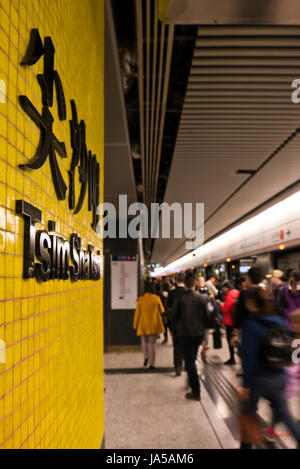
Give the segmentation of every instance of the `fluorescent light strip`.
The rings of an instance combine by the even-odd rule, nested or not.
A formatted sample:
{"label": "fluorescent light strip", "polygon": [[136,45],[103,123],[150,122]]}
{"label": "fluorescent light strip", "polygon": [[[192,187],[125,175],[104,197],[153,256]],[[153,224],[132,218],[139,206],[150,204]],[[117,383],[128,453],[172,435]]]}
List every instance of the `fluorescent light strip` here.
{"label": "fluorescent light strip", "polygon": [[192,252],[171,263],[165,267],[160,269],[160,272],[154,275],[160,275],[170,273],[174,273],[197,264],[200,256],[204,256],[213,251],[220,250],[230,241],[230,245],[236,242],[245,241],[255,236],[262,235],[273,228],[276,229],[280,223],[285,224],[290,223],[300,218],[300,212],[297,213],[297,208],[300,207],[300,191],[299,191],[248,220],[223,234],[208,243],[201,246]]}

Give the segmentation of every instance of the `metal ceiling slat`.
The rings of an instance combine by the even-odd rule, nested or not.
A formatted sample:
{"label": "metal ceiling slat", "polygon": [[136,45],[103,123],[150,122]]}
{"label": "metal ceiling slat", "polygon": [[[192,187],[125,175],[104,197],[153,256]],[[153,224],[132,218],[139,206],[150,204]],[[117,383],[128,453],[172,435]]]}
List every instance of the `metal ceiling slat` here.
{"label": "metal ceiling slat", "polygon": [[158,28],[157,5],[157,0],[155,0],[154,11],[154,23],[153,46],[153,53],[152,76],[152,94],[151,111],[151,115],[150,146],[150,174],[149,195],[151,199],[153,183],[154,173],[154,146],[155,134],[157,130],[154,131],[154,119],[156,107],[156,103],[155,99],[156,95],[156,87],[157,65],[157,57],[158,35]]}
{"label": "metal ceiling slat", "polygon": [[250,90],[253,91],[282,91],[287,89],[287,80],[272,82],[270,81],[264,82],[262,81],[256,82],[252,79],[251,82],[245,82],[245,79],[242,83],[238,82],[231,82],[227,79],[224,83],[222,82],[199,81],[198,83],[190,80],[187,92],[200,91],[209,91],[213,90],[215,91],[219,90],[224,91],[233,91],[231,90],[240,91]]}
{"label": "metal ceiling slat", "polygon": [[[155,194],[155,171],[157,159],[158,135],[159,135],[161,110],[161,105],[156,106],[155,129],[155,133],[153,163],[153,171],[152,169],[153,174],[151,186],[151,194],[152,200],[154,200]],[[166,28],[165,24],[161,25],[160,49],[159,63],[158,78],[158,88],[157,92],[156,103],[161,103],[162,84],[163,76],[163,59],[164,55],[165,33],[165,28]]]}
{"label": "metal ceiling slat", "polygon": [[[243,121],[244,128],[248,126],[254,128],[259,125],[263,128],[265,127],[266,129],[271,128],[281,127],[282,123],[282,117],[280,120],[280,116],[268,116],[268,117],[260,115],[259,117],[254,115],[247,115],[237,114],[233,115],[229,114],[219,114],[214,115],[210,114],[198,116],[198,122],[192,122],[185,126],[185,130],[188,126],[192,131],[193,129],[197,130],[206,124],[211,124],[211,126],[221,124],[223,129],[225,128],[224,120],[228,120],[227,125],[234,126],[232,125],[236,124],[240,125],[240,121]],[[289,128],[294,129],[299,126],[299,119],[294,117],[286,116],[285,121],[283,128]]]}
{"label": "metal ceiling slat", "polygon": [[153,200],[156,200],[156,195],[157,191],[159,168],[160,164],[162,144],[164,128],[166,110],[168,93],[169,81],[171,66],[171,62],[173,47],[174,29],[174,25],[169,25],[168,34],[166,56],[166,60],[164,74],[164,85],[162,99],[162,104],[160,126],[160,133],[158,142],[158,146],[156,166],[156,173],[154,183],[154,195]]}
{"label": "metal ceiling slat", "polygon": [[213,27],[211,26],[200,26],[198,29],[198,36],[246,36],[244,35],[251,36],[278,36],[295,36],[300,35],[300,26],[296,25],[290,25],[286,26],[282,25],[267,26],[261,25],[241,25],[243,26],[235,25],[231,26],[223,25],[218,25]]}
{"label": "metal ceiling slat", "polygon": [[[275,146],[271,144],[265,147],[255,146],[249,147],[251,146],[246,146],[243,148],[237,146],[233,147],[228,147],[226,151],[221,146],[217,146],[212,149],[212,148],[208,146],[204,146],[200,145],[201,148],[197,150],[188,149],[184,150],[178,150],[177,155],[181,155],[193,157],[191,156],[199,157],[201,154],[205,156],[208,155],[219,156],[217,157],[222,158],[226,155],[239,157],[243,149],[243,156],[250,155],[256,158],[259,156],[264,154],[263,152],[267,151],[271,152],[274,147]],[[245,147],[247,150],[246,152]]]}
{"label": "metal ceiling slat", "polygon": [[[218,141],[218,140],[227,142],[228,141],[240,142],[241,141],[253,141],[253,136],[251,137],[248,133],[246,134],[234,135],[226,133],[222,134],[218,133],[214,135],[209,135],[205,134],[197,136],[191,137],[187,137],[185,138],[181,136],[177,141],[177,146],[186,145],[194,145],[198,143],[204,142],[208,142],[213,143]],[[256,136],[255,139],[257,141],[274,141],[274,135],[266,135],[262,134]]]}
{"label": "metal ceiling slat", "polygon": [[[219,76],[216,74],[205,73],[202,69],[201,73],[195,73],[191,72],[188,82],[196,84],[203,82],[218,83],[224,85],[228,83],[238,83],[240,87],[242,83],[248,83],[251,88],[251,83],[249,83],[249,76],[247,73],[234,73],[231,70],[231,74],[225,74],[224,77],[219,69]],[[289,86],[295,78],[295,72],[291,73],[280,73],[274,74],[265,75],[267,74],[258,74],[251,77],[251,81],[254,85],[254,83],[266,83],[270,84],[269,89],[271,89],[271,84],[280,82],[285,84],[285,86]]]}
{"label": "metal ceiling slat", "polygon": [[[228,127],[243,128],[248,127],[249,125],[253,128],[262,128],[263,125],[266,128],[274,128],[280,124],[275,121],[269,122],[265,119],[260,118],[253,118],[245,120],[241,120],[240,118],[236,117],[230,119],[226,119],[225,123],[224,119],[216,118],[210,116],[206,118],[198,117],[196,119],[195,115],[194,117],[190,117],[181,122],[180,129],[188,129],[193,130],[193,128],[199,129],[214,126],[215,129]],[[282,127],[291,125],[291,123],[289,122],[281,122]],[[296,118],[294,122],[296,124],[297,120]]]}
{"label": "metal ceiling slat", "polygon": [[[259,137],[263,137],[265,134],[267,138],[268,137],[273,138],[273,135],[278,133],[278,128],[273,129],[273,128],[263,127],[265,128],[257,127],[250,127],[246,126],[236,129],[232,126],[217,126],[213,127],[206,126],[205,128],[193,129],[190,131],[183,129],[181,131],[181,138],[186,139],[192,139],[197,137],[206,136],[210,136],[214,139],[214,136],[224,136],[229,134],[236,138],[240,136],[249,136],[256,135]],[[283,127],[282,134],[286,134],[286,130]]]}
{"label": "metal ceiling slat", "polygon": [[[205,149],[211,149],[212,147],[217,149],[222,148],[224,149],[224,140],[218,142],[214,142],[213,146],[211,141],[206,141],[200,142],[200,146],[202,150]],[[255,148],[259,146],[260,148],[267,147],[269,148],[272,142],[258,142],[255,138],[247,142],[247,148],[250,149]],[[177,150],[187,149],[193,151],[198,151],[199,147],[195,149],[195,143],[191,141],[191,144],[184,143],[182,144],[178,144]],[[235,148],[241,149],[241,140],[235,142],[231,141],[226,141],[226,148],[230,149]]]}
{"label": "metal ceiling slat", "polygon": [[189,141],[186,139],[177,141],[177,148],[188,148],[195,147],[199,143],[213,145],[211,144],[220,145],[224,142],[228,145],[232,144],[236,145],[243,141],[255,142],[259,142],[261,144],[265,144],[269,145],[274,139],[273,135],[265,140],[264,141],[263,136],[259,136],[257,140],[250,136],[249,135],[245,136],[239,136],[237,137],[229,135],[225,136],[217,136],[219,135],[207,137],[204,135],[197,139],[192,139]]}
{"label": "metal ceiling slat", "polygon": [[[271,99],[264,102],[263,98],[258,101],[256,97],[252,101],[239,98],[235,100],[233,99],[225,101],[225,99],[217,100],[219,99],[213,100],[198,100],[194,101],[187,100],[184,107],[185,111],[197,110],[201,111],[205,109],[236,109],[240,108],[247,109],[273,109],[278,110],[285,109],[290,112],[294,113],[300,112],[298,107],[294,105],[291,100],[288,103],[285,99],[275,102]],[[228,106],[225,106],[227,102]]]}
{"label": "metal ceiling slat", "polygon": [[287,47],[249,47],[229,48],[207,47],[196,48],[194,54],[194,58],[205,57],[214,57],[219,58],[230,57],[228,58],[237,57],[243,58],[250,57],[284,57],[282,58],[291,57],[300,57],[300,46],[295,48]]}
{"label": "metal ceiling slat", "polygon": [[212,108],[186,109],[184,111],[184,116],[188,116],[197,115],[202,118],[209,115],[214,114],[217,116],[224,115],[222,116],[231,115],[243,115],[247,116],[254,115],[264,116],[269,116],[273,119],[280,119],[284,114],[288,120],[293,120],[296,118],[291,114],[299,114],[299,109],[292,110],[294,109],[287,110],[287,112],[282,112],[281,108],[267,110],[263,109],[253,108],[242,108],[238,109],[221,107],[216,108]]}
{"label": "metal ceiling slat", "polygon": [[263,48],[268,47],[300,47],[300,34],[293,36],[276,36],[278,37],[258,36],[252,37],[248,36],[234,37],[227,36],[221,37],[212,36],[212,37],[203,36],[199,37],[196,41],[196,48],[206,47],[233,48],[254,47],[259,47]]}
{"label": "metal ceiling slat", "polygon": [[294,75],[294,77],[300,76],[300,66],[291,66],[287,67],[283,66],[267,66],[263,65],[255,66],[216,66],[210,65],[212,66],[194,66],[191,71],[191,77],[197,75],[201,74],[218,75],[222,76],[224,74],[228,75],[235,74],[247,75],[249,80],[249,75],[264,75],[262,76],[272,75],[273,77],[280,76],[287,76]]}
{"label": "metal ceiling slat", "polygon": [[225,98],[229,100],[238,97],[246,97],[271,98],[276,98],[287,97],[291,100],[291,94],[292,90],[270,90],[266,89],[262,90],[257,89],[257,90],[252,89],[238,90],[226,89],[228,90],[189,90],[186,94],[185,98],[185,102],[189,102],[190,98],[196,98],[198,101],[198,98],[219,98],[217,97]]}
{"label": "metal ceiling slat", "polygon": [[299,57],[271,57],[267,56],[242,57],[244,56],[234,57],[208,57],[202,58],[194,57],[192,62],[192,66],[196,68],[199,66],[204,67],[202,66],[227,67],[248,67],[253,66],[257,67],[261,66],[268,67],[272,66],[279,67],[291,67],[299,66]]}
{"label": "metal ceiling slat", "polygon": [[149,140],[149,124],[150,118],[149,114],[150,110],[149,108],[150,84],[150,35],[151,19],[151,15],[150,0],[146,0],[146,71],[145,75],[146,81],[146,100],[145,104],[146,120],[145,134],[146,146],[146,167],[145,182],[146,186],[145,190],[146,202],[147,206],[149,203],[149,181],[150,169]]}

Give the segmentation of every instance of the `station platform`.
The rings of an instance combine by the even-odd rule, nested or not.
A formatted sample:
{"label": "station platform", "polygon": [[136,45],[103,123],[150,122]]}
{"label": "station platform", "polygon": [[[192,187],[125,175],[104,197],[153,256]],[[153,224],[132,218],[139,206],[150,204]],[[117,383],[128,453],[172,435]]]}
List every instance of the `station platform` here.
{"label": "station platform", "polygon": [[[172,344],[157,344],[156,370],[151,371],[142,366],[143,359],[141,351],[136,350],[116,353],[108,353],[104,354],[105,374],[105,413],[106,423],[105,444],[107,449],[235,449],[239,447],[237,417],[239,409],[236,387],[241,384],[241,379],[235,375],[241,371],[240,363],[230,367],[223,364],[228,358],[227,343],[223,336],[223,348],[215,351],[210,338],[206,364],[202,361],[199,349],[197,366],[201,383],[201,402],[189,401],[184,397],[188,389],[186,373],[182,372],[181,376],[176,377],[172,364]],[[296,447],[296,443],[282,424],[278,424],[275,429],[276,437],[274,442],[265,442],[259,445],[259,449],[291,449]],[[263,427],[267,427],[270,421],[271,413],[267,402],[261,399],[258,410],[258,417]],[[295,419],[300,419],[300,398],[296,396],[289,400],[289,406]]]}

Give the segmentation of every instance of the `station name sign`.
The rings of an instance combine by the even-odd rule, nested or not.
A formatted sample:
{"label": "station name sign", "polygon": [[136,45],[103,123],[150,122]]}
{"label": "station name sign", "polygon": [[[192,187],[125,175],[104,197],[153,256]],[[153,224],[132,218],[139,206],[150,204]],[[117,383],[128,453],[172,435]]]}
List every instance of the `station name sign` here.
{"label": "station name sign", "polygon": [[[48,221],[48,228],[49,232],[45,230],[36,230],[36,223],[41,223],[42,219],[42,211],[23,200],[18,200],[16,204],[16,212],[24,217],[24,256],[23,277],[26,279],[35,278],[41,281],[45,282],[51,279],[60,279],[65,280],[70,278],[72,281],[85,280],[100,280],[100,251],[95,252],[94,246],[89,244],[86,249],[83,248],[81,239],[76,233],[72,233],[69,241],[61,237],[54,234],[48,234],[56,230],[56,225],[54,221]],[[39,261],[35,263],[35,258]]]}

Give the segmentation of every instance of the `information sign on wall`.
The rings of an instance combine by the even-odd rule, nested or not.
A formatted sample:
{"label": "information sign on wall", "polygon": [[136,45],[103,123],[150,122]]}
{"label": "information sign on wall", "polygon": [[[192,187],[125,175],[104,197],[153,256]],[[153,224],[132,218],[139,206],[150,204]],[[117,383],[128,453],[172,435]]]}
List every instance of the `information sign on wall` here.
{"label": "information sign on wall", "polygon": [[126,310],[131,309],[135,309],[138,292],[137,290],[138,280],[137,276],[138,272],[137,256],[111,256],[111,309],[120,309]]}

